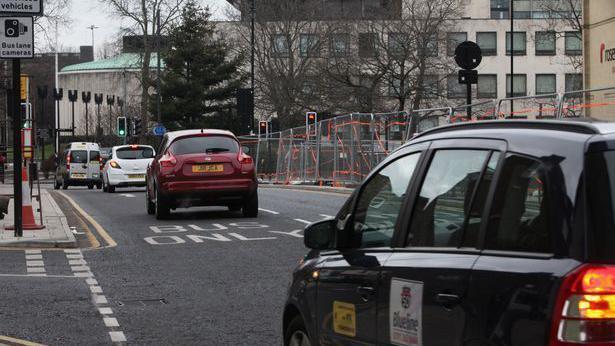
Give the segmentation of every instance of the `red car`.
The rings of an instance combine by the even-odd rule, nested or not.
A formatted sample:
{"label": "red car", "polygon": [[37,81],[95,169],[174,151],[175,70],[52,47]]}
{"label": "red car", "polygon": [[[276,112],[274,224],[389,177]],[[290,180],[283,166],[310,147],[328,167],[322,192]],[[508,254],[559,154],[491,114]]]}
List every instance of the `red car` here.
{"label": "red car", "polygon": [[234,134],[227,131],[202,129],[204,130],[185,130],[165,133],[156,156],[147,170],[146,181],[146,204],[148,214],[155,214],[157,219],[168,218],[170,211],[179,207],[204,206],[226,206],[232,211],[242,210],[243,217],[256,217],[258,212],[257,182],[253,158],[247,155],[247,149],[243,149]]}

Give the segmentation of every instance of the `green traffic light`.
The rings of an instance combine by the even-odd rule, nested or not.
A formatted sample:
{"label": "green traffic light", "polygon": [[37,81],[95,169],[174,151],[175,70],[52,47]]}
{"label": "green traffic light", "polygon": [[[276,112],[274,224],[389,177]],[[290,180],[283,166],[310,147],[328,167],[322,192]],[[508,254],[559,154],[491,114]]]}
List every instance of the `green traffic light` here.
{"label": "green traffic light", "polygon": [[124,135],[126,133],[122,130],[120,130],[119,133],[120,135]]}

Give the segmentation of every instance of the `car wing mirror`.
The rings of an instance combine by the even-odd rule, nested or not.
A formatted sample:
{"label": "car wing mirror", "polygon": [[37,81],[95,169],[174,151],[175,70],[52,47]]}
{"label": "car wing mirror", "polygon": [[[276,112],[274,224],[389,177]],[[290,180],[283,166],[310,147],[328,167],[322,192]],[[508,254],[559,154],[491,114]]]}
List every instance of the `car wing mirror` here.
{"label": "car wing mirror", "polygon": [[323,250],[332,249],[333,247],[335,231],[336,231],[336,221],[333,219],[327,219],[322,221],[316,222],[309,225],[305,228],[304,235],[304,242],[305,246],[311,249],[318,250]]}

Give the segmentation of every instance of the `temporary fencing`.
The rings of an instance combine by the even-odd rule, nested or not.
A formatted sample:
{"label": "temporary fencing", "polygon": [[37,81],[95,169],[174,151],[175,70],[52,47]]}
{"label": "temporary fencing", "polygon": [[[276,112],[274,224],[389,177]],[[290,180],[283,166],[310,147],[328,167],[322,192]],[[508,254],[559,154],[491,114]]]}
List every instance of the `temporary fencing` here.
{"label": "temporary fencing", "polygon": [[261,181],[274,183],[289,184],[305,183],[338,186],[350,186],[358,184],[387,156],[394,150],[419,133],[438,126],[460,122],[505,119],[558,119],[578,117],[606,118],[615,115],[615,87],[553,94],[499,99],[461,106],[414,110],[406,112],[363,114],[355,113],[320,121],[307,127],[299,127],[266,135],[239,138],[244,146],[248,146],[256,161],[258,176]]}

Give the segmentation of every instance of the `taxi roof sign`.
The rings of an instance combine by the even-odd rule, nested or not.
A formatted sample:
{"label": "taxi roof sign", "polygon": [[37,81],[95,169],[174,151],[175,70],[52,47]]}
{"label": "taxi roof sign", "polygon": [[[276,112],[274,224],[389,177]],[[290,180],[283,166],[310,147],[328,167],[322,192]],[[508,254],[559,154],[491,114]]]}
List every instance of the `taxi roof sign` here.
{"label": "taxi roof sign", "polygon": [[30,15],[39,16],[43,15],[43,0],[0,0],[0,14],[25,15]]}

